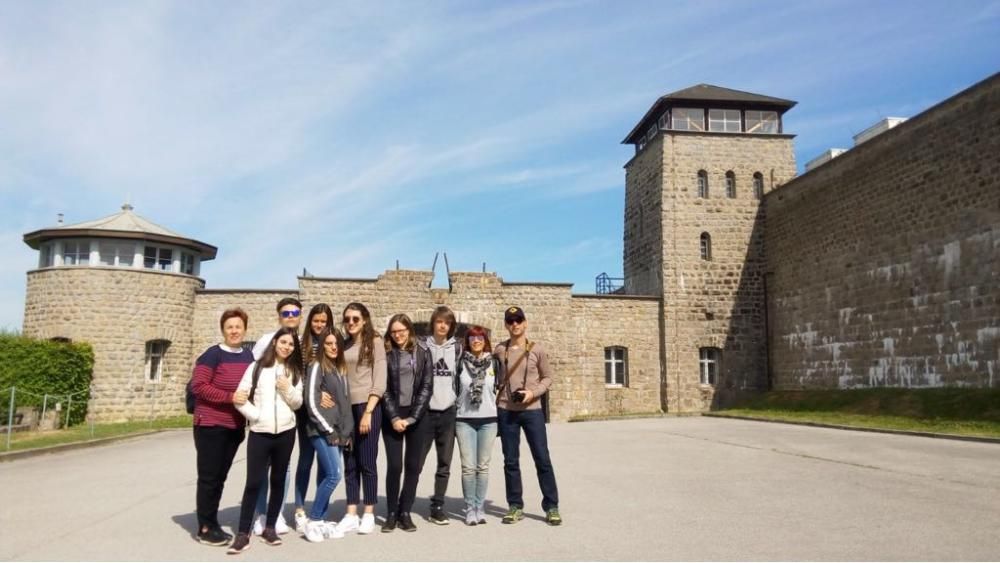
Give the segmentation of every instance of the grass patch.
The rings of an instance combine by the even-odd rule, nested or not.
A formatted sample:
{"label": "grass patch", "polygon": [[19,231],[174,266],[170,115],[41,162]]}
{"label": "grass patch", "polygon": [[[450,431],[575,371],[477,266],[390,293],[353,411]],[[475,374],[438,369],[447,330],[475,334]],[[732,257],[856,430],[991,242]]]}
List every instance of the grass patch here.
{"label": "grass patch", "polygon": [[[122,437],[134,434],[139,434],[153,430],[181,428],[192,427],[192,415],[182,415],[173,417],[158,419],[151,421],[139,421],[116,423],[97,423],[92,426],[86,423],[59,430],[50,431],[16,432],[11,435],[11,445],[10,450],[2,449],[0,451],[15,451],[81,442],[97,439],[115,437]],[[0,448],[4,447],[6,443],[6,434],[1,434],[0,439]]]}
{"label": "grass patch", "polygon": [[812,422],[869,428],[994,437],[1000,437],[1000,390],[938,388],[940,389],[874,389],[831,391],[776,391],[749,397],[730,408],[719,411],[719,413],[771,420],[781,420],[797,422]]}

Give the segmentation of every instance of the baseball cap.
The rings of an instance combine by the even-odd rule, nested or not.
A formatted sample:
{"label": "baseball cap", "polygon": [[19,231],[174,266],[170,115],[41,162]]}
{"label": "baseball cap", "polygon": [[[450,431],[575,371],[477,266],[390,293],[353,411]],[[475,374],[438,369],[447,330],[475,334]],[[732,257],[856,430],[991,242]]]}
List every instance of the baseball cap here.
{"label": "baseball cap", "polygon": [[508,308],[505,312],[504,317],[505,324],[510,324],[514,320],[520,320],[522,321],[526,319],[525,313],[521,307],[513,306]]}

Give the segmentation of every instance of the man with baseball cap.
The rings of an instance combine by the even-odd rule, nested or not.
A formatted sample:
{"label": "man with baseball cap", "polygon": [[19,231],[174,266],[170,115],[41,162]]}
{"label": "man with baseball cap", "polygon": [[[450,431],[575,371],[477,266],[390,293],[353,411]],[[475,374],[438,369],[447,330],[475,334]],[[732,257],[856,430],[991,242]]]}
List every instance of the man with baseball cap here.
{"label": "man with baseball cap", "polygon": [[552,380],[546,352],[542,344],[526,339],[527,320],[523,309],[517,306],[507,308],[504,314],[505,325],[510,338],[497,346],[494,351],[503,368],[503,375],[499,380],[497,399],[498,431],[501,439],[508,510],[501,522],[512,525],[523,519],[523,491],[519,461],[521,431],[523,430],[531,452],[543,497],[542,505],[547,523],[554,526],[563,523],[558,508],[558,492],[555,476],[548,449],[544,415],[540,398],[549,390]]}

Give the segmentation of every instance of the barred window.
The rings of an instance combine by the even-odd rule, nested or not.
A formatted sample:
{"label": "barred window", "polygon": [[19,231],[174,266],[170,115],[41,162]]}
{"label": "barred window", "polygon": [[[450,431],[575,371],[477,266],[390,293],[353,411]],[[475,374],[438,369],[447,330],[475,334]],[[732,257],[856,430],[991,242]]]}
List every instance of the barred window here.
{"label": "barred window", "polygon": [[753,176],[753,185],[754,197],[759,200],[763,197],[764,188],[763,175],[759,172],[755,172]]}
{"label": "barred window", "polygon": [[708,347],[699,349],[700,383],[706,385],[716,385],[718,380],[719,366],[721,362],[721,351],[717,348]]}
{"label": "barred window", "polygon": [[707,172],[704,170],[700,170],[697,175],[697,185],[698,197],[703,198],[709,198],[709,186]]}
{"label": "barred window", "polygon": [[706,232],[701,234],[700,239],[700,255],[702,260],[710,261],[712,259],[711,240],[711,236]]}
{"label": "barred window", "polygon": [[628,387],[627,366],[628,362],[627,358],[628,354],[627,348],[623,347],[616,346],[605,348],[605,385],[611,387]]}
{"label": "barred window", "polygon": [[726,193],[728,198],[736,198],[736,180],[735,175],[733,171],[727,171],[725,176],[726,188]]}

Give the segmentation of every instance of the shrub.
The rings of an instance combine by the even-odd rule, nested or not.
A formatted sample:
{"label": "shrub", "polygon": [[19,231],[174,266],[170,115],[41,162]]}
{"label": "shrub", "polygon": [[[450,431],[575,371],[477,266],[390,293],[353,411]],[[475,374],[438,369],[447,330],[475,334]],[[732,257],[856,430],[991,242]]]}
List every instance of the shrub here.
{"label": "shrub", "polygon": [[[0,334],[0,421],[0,425],[7,424],[11,387],[16,387],[15,407],[32,406],[42,407],[44,395],[49,394],[48,409],[54,408],[55,401],[63,402],[63,408],[70,408],[69,425],[85,421],[93,371],[94,355],[91,346],[86,343],[67,343],[39,340],[13,334]],[[72,395],[71,401],[67,401],[67,395]]]}

